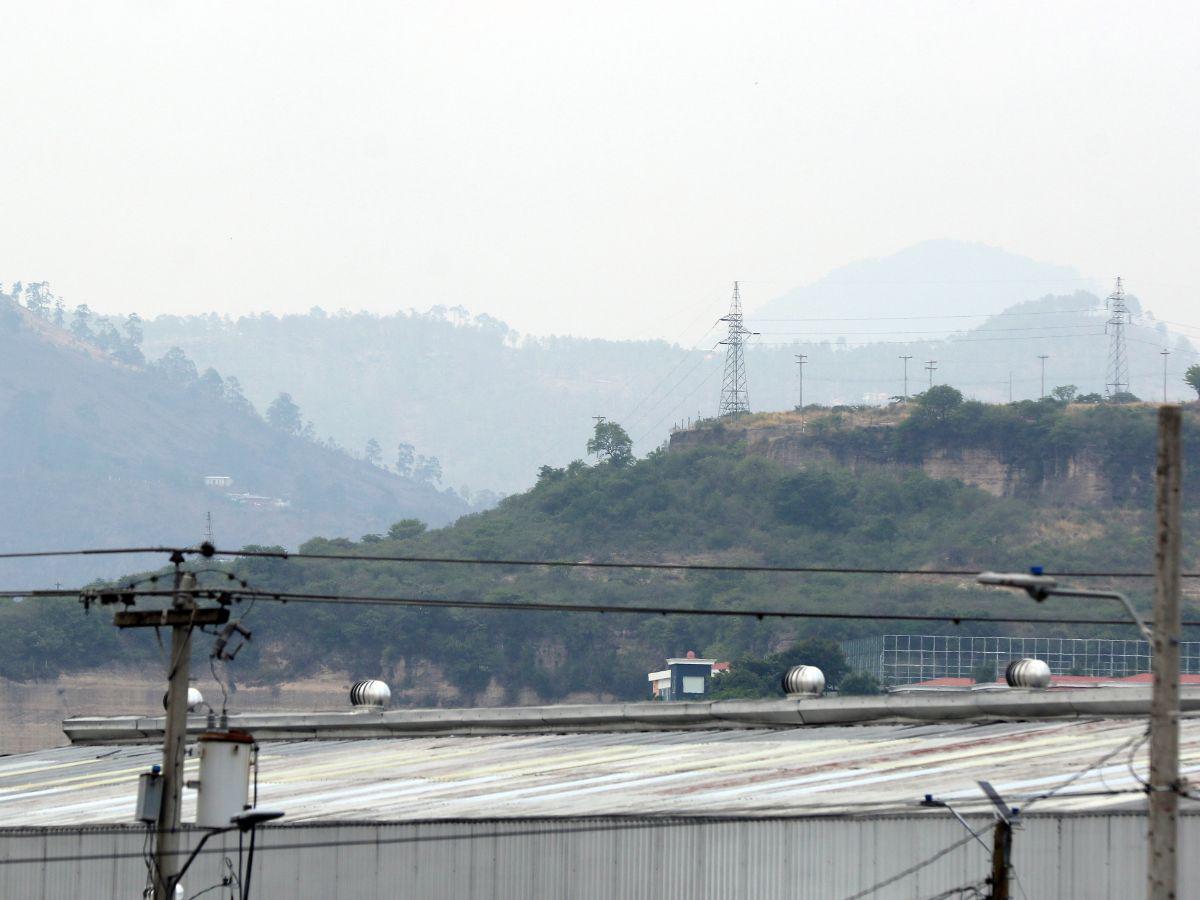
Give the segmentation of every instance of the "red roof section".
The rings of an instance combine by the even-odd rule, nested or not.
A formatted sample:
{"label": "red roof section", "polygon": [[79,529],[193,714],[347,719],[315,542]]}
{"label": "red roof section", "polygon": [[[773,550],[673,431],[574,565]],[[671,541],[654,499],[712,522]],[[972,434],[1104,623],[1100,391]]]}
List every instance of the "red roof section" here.
{"label": "red roof section", "polygon": [[[1051,686],[1077,686],[1120,683],[1127,684],[1150,684],[1153,680],[1152,673],[1140,673],[1132,676],[1118,677],[1075,675],[1052,675]],[[972,679],[963,677],[942,677],[902,686],[907,687],[968,687],[976,683]],[[1180,680],[1181,684],[1200,684],[1200,674],[1182,674]],[[996,679],[997,684],[1006,684],[1004,677]]]}

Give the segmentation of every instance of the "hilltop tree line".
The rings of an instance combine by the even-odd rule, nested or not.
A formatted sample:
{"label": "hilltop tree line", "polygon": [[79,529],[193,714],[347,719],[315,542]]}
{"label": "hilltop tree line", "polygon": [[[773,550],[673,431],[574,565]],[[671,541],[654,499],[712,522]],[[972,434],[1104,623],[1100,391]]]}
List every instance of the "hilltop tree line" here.
{"label": "hilltop tree line", "polygon": [[[69,315],[63,299],[52,292],[48,282],[24,283],[18,281],[9,286],[8,298],[42,320],[71,334],[75,339],[104,353],[116,361],[139,368],[182,390],[207,400],[224,402],[240,414],[259,417],[259,412],[248,399],[237,376],[223,376],[212,366],[201,371],[180,347],[172,346],[157,360],[148,361],[142,351],[144,329],[142,319],[134,312],[123,320],[97,315],[85,304],[77,305]],[[360,457],[380,468],[392,468],[399,476],[437,487],[442,479],[441,464],[437,457],[418,454],[412,444],[402,442],[397,446],[392,467],[385,465],[380,444],[371,437]],[[332,437],[320,439],[312,422],[306,419],[290,393],[282,390],[266,409],[265,420],[280,431],[353,456]],[[476,492],[475,501],[489,503],[499,498],[489,492]],[[7,327],[18,327],[19,319],[11,319]]]}

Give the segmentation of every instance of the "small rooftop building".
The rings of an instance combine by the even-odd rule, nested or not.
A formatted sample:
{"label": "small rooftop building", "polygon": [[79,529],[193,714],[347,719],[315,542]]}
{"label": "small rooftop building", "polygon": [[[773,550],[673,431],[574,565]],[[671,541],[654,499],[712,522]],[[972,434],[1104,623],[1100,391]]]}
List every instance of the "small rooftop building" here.
{"label": "small rooftop building", "polygon": [[205,475],[204,482],[206,487],[217,488],[227,488],[233,485],[233,476],[225,475]]}
{"label": "small rooftop building", "polygon": [[707,695],[711,678],[718,665],[728,669],[728,665],[719,663],[714,659],[698,659],[695,652],[689,650],[685,657],[668,659],[664,670],[648,673],[652,696],[655,700],[666,701],[703,698]]}

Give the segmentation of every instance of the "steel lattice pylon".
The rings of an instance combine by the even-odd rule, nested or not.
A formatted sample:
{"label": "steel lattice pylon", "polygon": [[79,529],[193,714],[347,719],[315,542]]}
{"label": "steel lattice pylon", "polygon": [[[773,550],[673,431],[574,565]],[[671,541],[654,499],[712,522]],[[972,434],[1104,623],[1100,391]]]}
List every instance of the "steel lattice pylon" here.
{"label": "steel lattice pylon", "polygon": [[1121,278],[1117,276],[1114,291],[1107,299],[1106,306],[1110,312],[1110,317],[1106,324],[1106,330],[1110,338],[1106,390],[1106,397],[1129,392],[1129,374],[1124,329],[1129,319]]}
{"label": "steel lattice pylon", "polygon": [[739,286],[738,282],[734,282],[733,293],[729,313],[720,320],[728,324],[727,337],[719,343],[726,347],[725,371],[720,399],[719,417],[734,416],[749,412],[747,384],[744,356],[745,337],[751,333],[744,328]]}

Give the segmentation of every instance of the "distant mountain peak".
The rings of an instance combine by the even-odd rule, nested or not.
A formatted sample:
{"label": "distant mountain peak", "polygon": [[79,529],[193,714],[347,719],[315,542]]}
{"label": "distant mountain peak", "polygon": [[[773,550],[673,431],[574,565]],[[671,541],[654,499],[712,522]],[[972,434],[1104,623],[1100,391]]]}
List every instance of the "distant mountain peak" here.
{"label": "distant mountain peak", "polygon": [[1072,267],[1041,262],[982,243],[941,238],[919,242],[885,257],[861,260],[839,267],[812,284],[791,290],[754,310],[748,317],[752,320],[890,316],[906,315],[921,316],[991,313],[1050,294],[1069,294],[1081,289],[1102,290]]}

